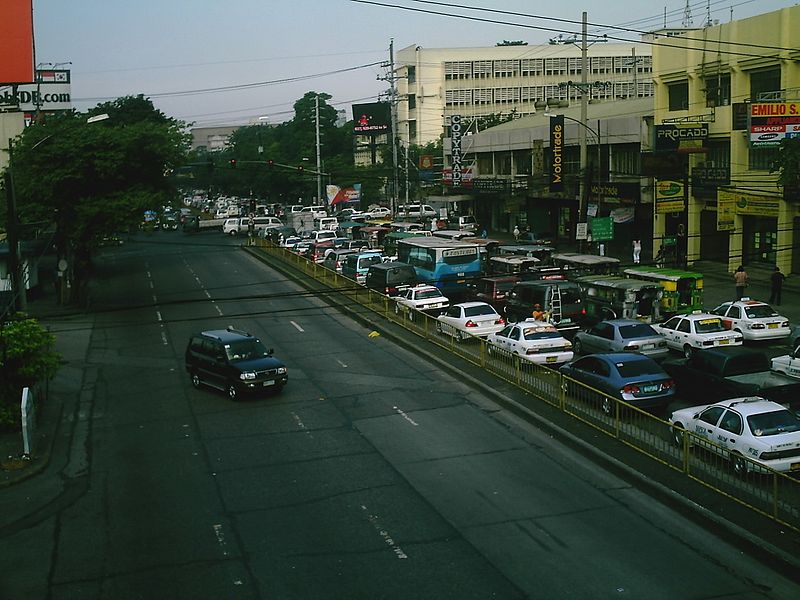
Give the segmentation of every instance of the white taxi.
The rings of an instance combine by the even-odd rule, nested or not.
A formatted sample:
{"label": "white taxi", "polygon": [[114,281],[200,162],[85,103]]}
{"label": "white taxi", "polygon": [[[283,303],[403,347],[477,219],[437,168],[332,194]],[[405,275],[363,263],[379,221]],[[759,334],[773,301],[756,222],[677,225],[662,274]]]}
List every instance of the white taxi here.
{"label": "white taxi", "polygon": [[720,316],[708,313],[695,312],[687,315],[677,315],[661,324],[653,324],[652,327],[665,338],[668,347],[682,352],[686,358],[690,357],[694,349],[699,349],[720,346],[742,345],[743,337],[741,333],[728,330],[724,327]]}
{"label": "white taxi", "polygon": [[771,370],[777,372],[782,373],[788,376],[800,379],[800,346],[798,346],[790,353],[786,355],[776,357],[771,359]]}
{"label": "white taxi", "polygon": [[743,297],[740,301],[726,302],[713,309],[711,313],[722,317],[722,323],[725,328],[741,333],[745,340],[755,340],[782,339],[788,337],[791,333],[788,319],[778,314],[769,304]]}
{"label": "white taxi", "polygon": [[528,319],[507,326],[498,332],[489,334],[487,338],[489,353],[503,351],[518,355],[523,359],[537,364],[558,365],[571,361],[574,356],[572,348],[572,343],[564,338],[554,325],[533,319]]}
{"label": "white taxi", "polygon": [[753,470],[765,472],[764,467],[781,472],[800,472],[800,417],[780,404],[758,397],[750,397],[724,400],[715,404],[690,407],[674,411],[669,420],[672,425],[672,437],[675,444],[683,448],[686,432],[692,432],[688,443],[700,445],[729,459],[734,472],[741,475]]}
{"label": "white taxi", "polygon": [[436,287],[431,285],[421,284],[416,286],[407,288],[401,291],[397,296],[393,297],[396,301],[395,308],[396,313],[408,312],[413,319],[413,310],[432,313],[438,316],[442,312],[449,306],[449,299]]}

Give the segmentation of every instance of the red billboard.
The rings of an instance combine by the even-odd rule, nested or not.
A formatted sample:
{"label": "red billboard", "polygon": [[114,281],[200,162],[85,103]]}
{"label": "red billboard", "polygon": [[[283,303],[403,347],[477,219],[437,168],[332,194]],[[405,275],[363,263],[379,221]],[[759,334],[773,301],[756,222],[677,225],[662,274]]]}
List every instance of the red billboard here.
{"label": "red billboard", "polygon": [[34,57],[32,0],[1,0],[0,5],[0,84],[34,83]]}

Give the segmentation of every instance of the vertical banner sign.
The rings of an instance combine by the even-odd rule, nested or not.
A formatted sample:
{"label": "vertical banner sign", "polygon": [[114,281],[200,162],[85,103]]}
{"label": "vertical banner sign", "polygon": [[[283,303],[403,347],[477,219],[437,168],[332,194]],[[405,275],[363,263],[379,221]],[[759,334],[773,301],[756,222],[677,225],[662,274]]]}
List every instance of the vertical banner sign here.
{"label": "vertical banner sign", "polygon": [[563,157],[562,157],[564,142],[564,119],[563,115],[550,117],[550,146],[552,154],[552,162],[549,188],[550,192],[560,192],[564,190],[563,177]]}
{"label": "vertical banner sign", "polygon": [[452,187],[460,187],[462,182],[462,128],[460,115],[453,115],[451,118],[451,146],[452,168]]}

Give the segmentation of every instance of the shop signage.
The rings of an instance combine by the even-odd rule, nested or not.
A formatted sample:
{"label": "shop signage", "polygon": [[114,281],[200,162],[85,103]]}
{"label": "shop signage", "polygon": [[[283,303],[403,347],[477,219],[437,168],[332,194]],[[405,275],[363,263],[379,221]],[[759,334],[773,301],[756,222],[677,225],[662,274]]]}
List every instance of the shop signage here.
{"label": "shop signage", "polygon": [[672,152],[663,153],[645,152],[641,152],[641,175],[647,177],[654,177],[658,179],[683,179],[687,171],[687,162],[688,156],[685,154],[679,154]]}
{"label": "shop signage", "polygon": [[462,136],[461,115],[451,115],[451,135],[452,187],[460,187],[462,183]]}
{"label": "shop signage", "polygon": [[751,147],[778,147],[783,139],[796,137],[800,137],[800,102],[794,102],[784,103],[775,102],[771,103],[753,103],[750,107],[749,139]]}
{"label": "shop signage", "polygon": [[639,183],[623,182],[602,182],[591,185],[590,190],[591,197],[596,200],[602,199],[607,202],[612,203],[634,204],[640,199],[640,187]]}
{"label": "shop signage", "polygon": [[730,172],[729,167],[694,167],[691,171],[691,181],[693,186],[704,187],[708,187],[725,186],[730,185]]}
{"label": "shop signage", "polygon": [[672,180],[665,180],[656,182],[656,213],[669,213],[682,212],[685,207],[686,188],[683,182]]}
{"label": "shop signage", "polygon": [[613,217],[603,217],[599,218],[591,218],[591,225],[592,241],[604,241],[613,240],[614,235],[614,221]]}
{"label": "shop signage", "polygon": [[735,214],[734,209],[735,203],[735,199],[732,193],[725,191],[718,191],[717,196],[717,231],[732,231],[735,227]]}
{"label": "shop signage", "polygon": [[509,188],[509,180],[497,178],[487,178],[473,178],[472,183],[473,190],[474,190],[478,193],[499,193],[506,192]]}
{"label": "shop signage", "polygon": [[733,202],[733,207],[735,214],[740,215],[756,216],[777,217],[779,212],[780,198],[764,196],[735,191],[736,190],[725,190],[718,192],[718,202],[722,199],[728,202]]}
{"label": "shop signage", "polygon": [[473,175],[471,166],[462,169],[457,173],[457,177],[454,177],[454,170],[450,168],[443,169],[442,176],[444,185],[452,187],[462,187],[467,188],[472,186],[473,182]]}
{"label": "shop signage", "polygon": [[576,240],[587,240],[587,222],[581,222],[576,224]]}
{"label": "shop signage", "polygon": [[549,188],[550,192],[560,192],[564,190],[563,175],[563,159],[564,137],[564,115],[550,116],[550,145],[552,157],[552,161],[550,177],[550,184]]}
{"label": "shop signage", "polygon": [[699,153],[708,151],[704,147],[704,143],[709,134],[708,123],[675,123],[672,124],[655,125],[655,139],[654,148],[655,152]]}

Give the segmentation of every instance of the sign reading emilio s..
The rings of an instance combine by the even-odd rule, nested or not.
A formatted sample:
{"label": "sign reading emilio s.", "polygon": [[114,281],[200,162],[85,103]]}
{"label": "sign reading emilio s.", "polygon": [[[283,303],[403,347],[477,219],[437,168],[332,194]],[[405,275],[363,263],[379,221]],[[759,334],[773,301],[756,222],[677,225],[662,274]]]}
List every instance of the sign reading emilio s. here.
{"label": "sign reading emilio s.", "polygon": [[550,144],[552,159],[549,188],[550,192],[560,192],[564,190],[563,175],[563,159],[564,137],[564,115],[550,116]]}
{"label": "sign reading emilio s.", "polygon": [[782,140],[787,138],[800,137],[800,102],[792,102],[784,103],[774,102],[772,103],[753,103],[750,107],[749,138],[751,147],[778,147]]}
{"label": "sign reading emilio s.", "polygon": [[463,166],[462,143],[462,124],[460,115],[451,115],[451,154],[452,162],[451,179],[453,188],[462,186],[462,170]]}

